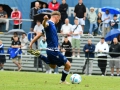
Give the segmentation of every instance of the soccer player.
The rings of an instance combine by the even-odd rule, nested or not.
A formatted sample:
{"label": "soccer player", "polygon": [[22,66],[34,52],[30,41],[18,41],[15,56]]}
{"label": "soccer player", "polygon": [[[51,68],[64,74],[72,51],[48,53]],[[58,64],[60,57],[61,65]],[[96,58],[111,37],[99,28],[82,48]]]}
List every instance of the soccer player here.
{"label": "soccer player", "polygon": [[[39,56],[41,59],[42,60],[46,63],[49,64],[50,67],[54,69],[57,67],[55,66],[59,66],[59,67],[63,65],[64,65],[64,70],[62,72],[61,82],[59,83],[64,84],[69,84],[69,83],[65,81],[67,76],[69,73],[69,72],[71,65],[70,63],[65,56],[62,55],[58,48],[58,43],[59,45],[58,41],[57,28],[56,30],[55,23],[56,25],[59,21],[61,17],[60,12],[56,11],[53,11],[51,15],[50,21],[49,19],[48,21],[48,16],[44,16],[43,26],[44,26],[46,33],[47,48],[46,53],[47,51],[47,57],[46,57],[42,55]],[[30,44],[30,48],[32,48],[32,44],[41,37],[41,34],[38,35],[32,40]]]}

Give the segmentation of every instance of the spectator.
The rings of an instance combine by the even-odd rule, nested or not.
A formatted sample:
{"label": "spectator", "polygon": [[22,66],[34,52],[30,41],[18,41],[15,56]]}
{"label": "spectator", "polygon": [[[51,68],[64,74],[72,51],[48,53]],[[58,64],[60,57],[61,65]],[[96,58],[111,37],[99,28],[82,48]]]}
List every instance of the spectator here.
{"label": "spectator", "polygon": [[[32,49],[38,49],[38,43],[37,40],[34,44],[33,42]],[[35,33],[31,36],[33,36],[32,38],[33,40],[36,36],[36,33]]]}
{"label": "spectator", "polygon": [[66,0],[62,0],[62,5],[61,3],[59,7],[59,11],[61,14],[61,25],[64,24],[65,19],[68,18],[67,12],[68,6],[68,4],[66,4]]}
{"label": "spectator", "polygon": [[[25,33],[23,33],[21,38],[20,39],[22,52],[23,54],[27,54],[28,43],[28,39]],[[27,50],[24,50],[25,49]]]}
{"label": "spectator", "polygon": [[[4,64],[6,61],[5,55],[0,55],[0,70],[3,71],[4,71],[4,67],[3,69],[4,65]],[[4,46],[1,40],[0,41],[0,54],[4,54]]]}
{"label": "spectator", "polygon": [[[22,57],[18,56],[12,59],[13,63],[17,65],[18,69],[18,71],[21,71],[22,67],[21,66],[21,58]],[[18,38],[19,37],[14,37],[14,41],[13,39],[11,46],[13,48],[21,48],[21,43]],[[18,62],[16,61],[18,58]]]}
{"label": "spectator", "polygon": [[[48,8],[52,10],[57,11],[59,10],[59,6],[60,6],[59,2],[56,1],[58,0],[53,0],[49,3]],[[57,32],[60,33],[61,25],[61,21],[60,21],[55,25],[57,29]]]}
{"label": "spectator", "polygon": [[[87,68],[86,70],[87,65],[86,67],[88,59],[89,58],[94,58],[94,53],[93,53],[95,49],[95,45],[91,43],[93,42],[89,39],[88,42],[89,43],[85,45],[83,49],[83,50],[85,53],[86,61],[85,62],[85,66],[84,64],[82,72],[84,72],[85,69],[85,74],[87,74]],[[93,74],[92,73],[93,67],[93,59],[89,59],[89,75]]]}
{"label": "spectator", "polygon": [[110,23],[112,27],[112,29],[118,29],[118,25],[119,21],[117,18],[117,15],[114,15],[113,18],[114,19],[110,21]]}
{"label": "spectator", "polygon": [[[101,29],[102,24],[100,23],[102,23],[102,13],[100,12],[99,11],[97,19],[98,31],[98,35],[99,35],[103,34],[101,33],[102,31],[102,27]],[[99,25],[101,24],[101,26]],[[99,28],[100,28],[100,29],[99,30]]]}
{"label": "spectator", "polygon": [[63,24],[61,30],[61,34],[64,34],[68,36],[69,41],[71,41],[72,28],[72,26],[69,22],[69,19],[67,17],[65,20],[65,24]]}
{"label": "spectator", "polygon": [[[40,21],[39,20],[35,23],[37,23],[34,28],[34,33],[35,31],[36,35],[41,34],[42,35],[44,28]],[[40,38],[38,41],[38,46],[40,46]]]}
{"label": "spectator", "polygon": [[[41,52],[41,54],[46,54],[46,50],[47,46],[46,38],[47,37],[43,36],[40,42],[40,49],[42,49]],[[45,67],[46,71],[46,73],[52,74],[51,73],[51,69],[48,64],[47,65],[44,61],[43,63]]]}
{"label": "spectator", "polygon": [[94,35],[92,33],[96,31],[94,30],[96,30],[98,26],[97,25],[97,15],[95,11],[94,12],[94,7],[92,7],[91,6],[90,11],[88,14],[88,18],[90,22],[90,26],[89,33],[90,35]]}
{"label": "spectator", "polygon": [[[120,56],[119,54],[110,54],[110,56],[111,56],[113,60],[110,60],[109,65],[111,69],[111,76],[114,76],[114,65],[116,68],[117,76],[119,76],[120,60],[119,62]],[[113,43],[110,47],[109,52],[114,53],[119,53],[120,51],[120,46],[116,37],[115,39],[114,37],[113,42]],[[116,60],[117,59],[119,60]]]}
{"label": "spectator", "polygon": [[120,43],[120,33],[117,38],[118,40],[119,45]]}
{"label": "spectator", "polygon": [[111,13],[110,15],[109,10],[106,10],[105,14],[104,12],[102,16],[103,26],[104,30],[103,28],[103,35],[104,37],[107,33],[108,32],[110,31],[110,22],[112,18]]}
{"label": "spectator", "polygon": [[[62,44],[61,48],[63,49],[61,50],[64,54],[66,57],[71,57],[72,55],[72,46],[70,42],[71,41],[69,41],[67,36],[65,36],[64,41]],[[72,58],[68,58],[69,61],[72,62]]]}
{"label": "spectator", "polygon": [[[32,8],[30,12],[30,19],[33,19],[34,17],[34,15],[36,15],[38,10],[39,10],[41,5],[40,4],[39,2],[35,2],[35,7]],[[31,31],[33,31],[33,29],[36,24],[36,22],[34,21],[32,21],[31,26]]]}
{"label": "spectator", "polygon": [[[22,22],[21,18],[22,20],[22,15],[20,11],[16,8],[15,8],[13,12],[12,10],[11,17],[14,21],[14,24],[13,29],[21,29],[22,27]],[[21,20],[16,20],[16,19],[20,19]]]}
{"label": "spectator", "polygon": [[19,38],[17,32],[14,32],[13,37],[11,37],[11,41],[15,40],[14,39],[14,37],[18,37],[19,40]]}
{"label": "spectator", "polygon": [[48,8],[55,11],[58,11],[59,7],[59,3],[55,0],[53,0],[49,3]]}
{"label": "spectator", "polygon": [[46,4],[43,4],[43,9],[48,7],[46,5]]}
{"label": "spectator", "polygon": [[86,15],[86,8],[84,4],[83,5],[83,0],[79,0],[79,3],[75,6],[74,13],[75,15],[74,16],[79,18],[79,23],[82,27],[82,30],[84,30],[85,21]]}
{"label": "spectator", "polygon": [[7,19],[8,17],[7,12],[3,10],[3,8],[4,7],[0,6],[0,25],[2,23],[6,23],[6,31],[8,31],[9,27],[9,20]]}
{"label": "spectator", "polygon": [[74,49],[77,49],[78,53],[77,56],[79,59],[80,55],[80,37],[82,36],[80,36],[83,32],[81,25],[79,25],[78,17],[77,19],[76,17],[74,21],[75,25],[73,25],[72,34],[72,41],[73,53],[73,57],[74,59],[75,55]]}
{"label": "spectator", "polygon": [[[106,55],[105,53],[109,52],[109,47],[107,43],[105,41],[103,37],[102,37],[100,42],[98,43],[97,44],[95,50],[96,53],[97,51],[98,61],[98,66],[100,69],[102,73],[102,76],[106,75],[105,74],[107,63],[107,59],[106,61],[107,57],[107,53]],[[103,60],[103,58],[104,58],[104,59]]]}

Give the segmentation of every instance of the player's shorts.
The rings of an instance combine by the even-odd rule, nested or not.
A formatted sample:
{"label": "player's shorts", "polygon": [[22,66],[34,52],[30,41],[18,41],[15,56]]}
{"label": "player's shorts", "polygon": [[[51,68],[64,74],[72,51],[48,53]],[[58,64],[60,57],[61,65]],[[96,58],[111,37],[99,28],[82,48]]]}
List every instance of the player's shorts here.
{"label": "player's shorts", "polygon": [[79,24],[81,25],[85,25],[85,20],[82,19],[84,18],[79,18]]}
{"label": "player's shorts", "polygon": [[55,51],[47,50],[47,57],[49,61],[50,64],[56,65],[60,67],[61,66],[66,64],[67,60],[67,58],[59,51]]}
{"label": "player's shorts", "polygon": [[6,61],[5,55],[0,55],[0,63],[4,64]]}
{"label": "player's shorts", "polygon": [[115,68],[113,67],[117,68],[120,68],[120,61],[118,60],[114,60],[115,59],[120,59],[120,57],[118,58],[113,58],[113,60],[111,60],[110,60],[109,64],[110,68]]}
{"label": "player's shorts", "polygon": [[79,49],[80,49],[80,39],[76,39],[72,38],[72,48]]}
{"label": "player's shorts", "polygon": [[21,63],[21,57],[19,56],[16,57],[11,60],[14,62],[18,61],[18,63]]}

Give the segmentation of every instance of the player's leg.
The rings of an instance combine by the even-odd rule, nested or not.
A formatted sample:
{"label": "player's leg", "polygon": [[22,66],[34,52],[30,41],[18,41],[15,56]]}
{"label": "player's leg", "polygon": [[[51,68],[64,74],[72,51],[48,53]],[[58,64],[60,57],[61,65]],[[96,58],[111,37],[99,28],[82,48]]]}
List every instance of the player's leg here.
{"label": "player's leg", "polygon": [[69,71],[71,67],[71,65],[69,61],[67,59],[67,61],[64,66],[64,70],[62,72],[61,82],[65,82],[66,78],[69,73]]}

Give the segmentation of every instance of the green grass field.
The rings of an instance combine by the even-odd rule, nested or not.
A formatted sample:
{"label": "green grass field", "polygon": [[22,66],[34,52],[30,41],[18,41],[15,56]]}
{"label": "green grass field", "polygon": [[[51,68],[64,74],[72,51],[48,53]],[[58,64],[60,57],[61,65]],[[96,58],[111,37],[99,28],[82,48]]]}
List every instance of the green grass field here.
{"label": "green grass field", "polygon": [[[5,72],[0,72],[0,90],[120,90],[120,77],[113,77],[107,76],[109,77],[105,76],[106,77],[98,76],[82,76],[82,82],[79,84],[73,84],[67,85],[59,84],[60,79],[61,75],[62,74],[47,74],[31,72],[13,72],[3,71]],[[71,82],[70,81],[70,76],[71,76],[70,74],[67,78],[67,81]]]}

